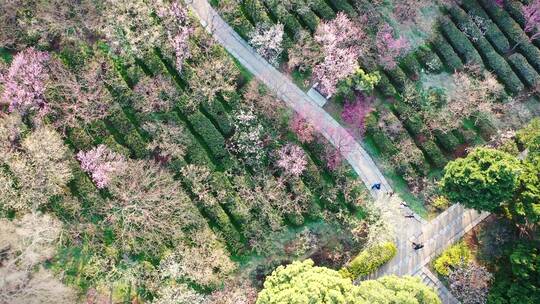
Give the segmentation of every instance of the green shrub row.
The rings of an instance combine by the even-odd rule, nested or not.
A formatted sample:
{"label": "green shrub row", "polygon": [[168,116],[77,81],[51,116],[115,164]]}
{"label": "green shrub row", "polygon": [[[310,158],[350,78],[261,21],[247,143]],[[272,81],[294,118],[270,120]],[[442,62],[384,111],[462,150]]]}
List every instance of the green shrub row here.
{"label": "green shrub row", "polygon": [[410,78],[414,80],[418,78],[420,73],[422,69],[422,67],[416,58],[414,53],[412,51],[408,54],[401,60],[400,65],[401,67],[406,73]]}
{"label": "green shrub row", "polygon": [[315,0],[311,1],[312,5],[312,9],[319,17],[323,19],[328,20],[334,19],[336,15],[332,8],[329,6],[325,0]]}
{"label": "green shrub row", "polygon": [[225,194],[224,200],[220,201],[220,203],[224,209],[232,216],[232,221],[242,230],[244,224],[246,224],[251,217],[248,211],[249,209],[246,205],[242,199],[237,193],[225,173],[217,171],[213,171],[212,174],[212,179],[211,183],[213,191],[219,192]]}
{"label": "green shrub row", "polygon": [[451,6],[448,10],[452,17],[461,28],[466,28],[470,34],[475,38],[471,39],[471,40],[483,56],[486,64],[497,75],[499,79],[512,94],[516,94],[523,90],[524,86],[523,85],[508,63],[495,51],[491,45],[483,36],[481,32],[473,21],[469,17],[466,12],[457,6]]}
{"label": "green shrub row", "polygon": [[528,87],[532,88],[536,86],[540,81],[540,77],[538,73],[537,73],[532,66],[530,66],[525,57],[518,53],[516,53],[509,56],[508,60],[511,65],[518,74],[522,80]]}
{"label": "green shrub row", "polygon": [[312,33],[315,32],[319,23],[319,19],[316,14],[313,11],[309,10],[305,10],[307,11],[299,12],[292,12],[298,15],[299,17],[307,27]]}
{"label": "green shrub row", "polygon": [[126,147],[130,149],[131,153],[134,158],[143,158],[147,156],[148,152],[146,148],[146,144],[144,140],[122,110],[117,110],[107,117],[107,122],[111,125],[111,129],[116,132],[118,136],[122,138]]}
{"label": "green shrub row", "polygon": [[234,130],[231,120],[226,110],[220,100],[216,99],[212,102],[208,103],[203,103],[202,107],[202,111],[209,116],[212,121],[216,124],[220,132],[226,137],[231,136]]}
{"label": "green shrub row", "polygon": [[495,23],[491,20],[489,16],[479,4],[474,0],[469,1],[462,1],[461,6],[472,16],[478,16],[482,18],[486,27],[485,37],[501,55],[505,53],[511,48],[510,44],[508,40],[504,34]]}
{"label": "green shrub row", "polygon": [[376,113],[371,113],[366,119],[366,135],[370,136],[373,140],[376,146],[383,156],[388,157],[394,155],[399,151],[392,141],[378,125],[377,120]]}
{"label": "green shrub row", "polygon": [[385,69],[384,72],[387,75],[391,82],[394,86],[400,92],[404,90],[407,82],[407,77],[404,71],[398,66],[397,67],[391,70]]}
{"label": "green shrub row", "polygon": [[523,28],[525,27],[526,20],[524,17],[522,12],[523,4],[518,1],[512,1],[504,0],[504,8],[513,19]]}
{"label": "green shrub row", "polygon": [[506,35],[511,41],[513,45],[517,45],[516,49],[523,55],[536,70],[538,72],[540,72],[540,50],[530,43],[528,38],[521,28],[508,14],[508,13],[501,9],[496,5],[492,5],[491,1],[483,0],[478,0],[487,12],[488,12],[492,19]]}
{"label": "green shrub row", "polygon": [[294,40],[302,29],[302,27],[298,20],[277,0],[264,0],[270,12],[274,17],[277,20],[284,25],[286,31],[291,39]]}
{"label": "green shrub row", "polygon": [[252,22],[253,25],[255,26],[263,24],[271,24],[273,23],[271,19],[268,15],[265,7],[263,3],[259,0],[250,0],[248,1],[242,1],[243,10],[244,12]]}
{"label": "green shrub row", "polygon": [[426,45],[421,45],[416,51],[416,55],[419,61],[426,70],[431,72],[438,73],[442,71],[443,64],[441,60],[434,51],[430,49],[430,47]]}
{"label": "green shrub row", "polygon": [[461,143],[459,139],[451,132],[443,132],[439,130],[435,130],[434,133],[435,139],[439,146],[443,148],[446,152],[451,153],[455,151]]}
{"label": "green shrub row", "polygon": [[74,149],[78,151],[86,151],[90,149],[94,146],[94,141],[92,137],[86,132],[86,130],[80,127],[75,127],[77,128],[70,128],[67,133],[69,142],[70,142]]}
{"label": "green shrub row", "polygon": [[397,246],[391,242],[388,242],[373,246],[360,252],[345,268],[341,270],[342,275],[349,277],[353,280],[357,278],[366,276],[372,273],[387,262],[391,260],[397,253]]}
{"label": "green shrub row", "polygon": [[357,18],[358,14],[352,5],[346,0],[329,0],[330,3],[333,7],[335,11],[341,11],[348,15],[348,16],[352,18]]}
{"label": "green shrub row", "polygon": [[497,128],[494,126],[492,121],[485,115],[481,113],[476,117],[474,117],[475,119],[475,125],[481,137],[486,141],[487,141],[491,140],[493,136],[497,134]]}
{"label": "green shrub row", "polygon": [[432,41],[432,45],[434,49],[438,54],[442,60],[451,71],[461,70],[463,68],[463,64],[461,60],[452,47],[446,40],[442,35],[438,35],[436,34]]}
{"label": "green shrub row", "polygon": [[[242,38],[248,40],[249,34],[253,31],[254,27],[251,23],[245,16],[242,11],[240,5],[237,4],[235,0],[220,0],[219,3],[218,10],[223,18]],[[234,10],[226,9],[228,10],[220,10],[221,7],[228,7],[226,8],[234,7]]]}
{"label": "green shrub row", "polygon": [[391,83],[389,78],[387,77],[385,73],[380,72],[379,75],[380,75],[380,79],[377,85],[376,86],[377,90],[379,90],[384,97],[392,97],[396,95],[397,93],[396,89],[394,87]]}
{"label": "green shrub row", "polygon": [[449,42],[453,47],[458,55],[462,58],[465,63],[469,63],[476,64],[483,66],[482,58],[478,52],[474,47],[467,37],[455,26],[453,22],[446,17],[442,17],[440,21],[440,28],[442,32]]}
{"label": "green shrub row", "polygon": [[213,125],[209,119],[204,116],[201,112],[196,112],[186,117],[192,126],[194,131],[206,142],[211,152],[218,161],[222,162],[226,160],[228,153],[225,147],[225,139],[221,134]]}

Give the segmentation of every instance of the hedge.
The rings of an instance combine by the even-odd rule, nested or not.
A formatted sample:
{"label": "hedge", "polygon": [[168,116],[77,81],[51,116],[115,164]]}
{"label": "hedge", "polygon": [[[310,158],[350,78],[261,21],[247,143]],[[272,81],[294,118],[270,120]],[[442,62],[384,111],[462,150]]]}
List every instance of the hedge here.
{"label": "hedge", "polygon": [[497,129],[490,120],[487,116],[482,113],[479,113],[476,118],[475,121],[475,125],[480,135],[484,140],[489,141],[496,133],[497,135]]}
{"label": "hedge", "polygon": [[455,267],[463,263],[468,263],[471,259],[471,253],[469,248],[463,243],[459,243],[454,245],[446,250],[433,262],[433,266],[436,272],[440,275],[444,276],[448,276],[453,267]]}
{"label": "hedge", "polygon": [[317,28],[319,23],[319,19],[316,14],[312,11],[310,10],[306,10],[306,11],[302,13],[298,12],[295,12],[299,17],[312,33],[316,31]]}
{"label": "hedge", "polygon": [[207,103],[203,103],[202,107],[202,111],[209,116],[211,120],[215,123],[222,134],[226,137],[231,136],[234,130],[232,123],[226,110],[223,105],[219,100],[215,99],[213,102]]}
{"label": "hedge", "polygon": [[433,140],[427,140],[419,143],[421,149],[427,157],[428,160],[432,163],[435,168],[443,168],[446,164],[448,161],[447,159],[440,149]]}
{"label": "hedge", "polygon": [[82,199],[84,203],[91,205],[97,205],[104,202],[103,200],[94,184],[88,175],[82,171],[78,163],[72,167],[73,177],[69,184],[70,188],[76,192],[78,197]]}
{"label": "hedge", "polygon": [[127,157],[129,157],[131,153],[129,149],[119,144],[112,135],[109,135],[102,140],[101,144],[103,144],[113,151],[123,155]]}
{"label": "hedge", "polygon": [[144,158],[148,155],[148,151],[146,148],[146,144],[144,140],[141,136],[137,131],[138,130],[132,129],[128,134],[124,134],[124,139],[126,144],[130,149],[133,153],[134,157],[138,159]]}
{"label": "hedge", "polygon": [[366,134],[370,136],[373,140],[376,146],[381,153],[385,156],[390,156],[394,155],[398,152],[397,148],[392,141],[381,129],[378,125],[376,116],[372,112],[366,119]]}
{"label": "hedge", "polygon": [[480,55],[469,40],[447,17],[443,17],[440,21],[440,28],[443,33],[455,50],[458,55],[462,58],[465,63],[470,63],[477,64],[483,67],[482,57],[481,59]]}
{"label": "hedge", "polygon": [[323,19],[328,20],[335,19],[336,15],[332,8],[327,4],[325,0],[315,0],[311,1],[312,5],[312,9],[319,17]]}
{"label": "hedge", "polygon": [[422,69],[421,65],[415,57],[414,53],[412,51],[408,54],[401,60],[400,65],[410,78],[414,80],[417,79]]}
{"label": "hedge", "polygon": [[366,276],[373,272],[390,260],[397,254],[397,246],[391,242],[384,242],[386,243],[379,244],[364,250],[357,255],[346,267],[341,273],[349,277],[354,280],[355,278]]}
{"label": "hedge", "polygon": [[454,152],[458,147],[461,144],[459,139],[451,132],[443,132],[439,130],[435,130],[434,133],[436,142],[437,142],[439,146],[443,148],[446,151],[450,153]]}
{"label": "hedge", "polygon": [[207,143],[209,148],[212,153],[217,159],[221,161],[228,157],[228,153],[225,147],[225,140],[223,136],[219,132],[212,124],[210,120],[204,116],[201,112],[196,112],[186,117],[192,126],[194,131]]}
{"label": "hedge", "polygon": [[418,60],[423,66],[427,70],[431,72],[437,73],[441,72],[443,67],[443,63],[436,53],[432,50],[426,45],[422,45],[417,49],[416,54]]}
{"label": "hedge", "polygon": [[523,4],[517,1],[512,1],[504,0],[504,7],[505,9],[512,18],[523,28],[525,27],[526,20],[524,17],[522,12]]}
{"label": "hedge", "polygon": [[540,81],[540,75],[536,72],[532,66],[530,66],[525,57],[518,53],[516,53],[509,56],[508,60],[511,65],[526,85],[531,88],[535,87]]}
{"label": "hedge", "polygon": [[83,129],[79,127],[75,127],[77,128],[70,128],[68,131],[68,139],[72,144],[75,149],[79,151],[83,150],[84,151],[90,150],[94,145],[94,141],[90,135]]}
{"label": "hedge", "polygon": [[384,73],[380,72],[379,75],[380,75],[380,79],[377,85],[376,86],[377,90],[379,90],[384,97],[391,97],[396,96],[397,92],[393,85],[391,84],[389,79]]}
{"label": "hedge", "polygon": [[[270,17],[267,15],[265,5],[259,0],[252,0],[248,1],[242,1],[243,9],[244,13],[250,18],[252,22],[255,26],[263,24],[271,24],[273,23]],[[245,5],[247,4],[252,4],[249,6]]]}
{"label": "hedge", "polygon": [[465,12],[460,8],[456,6],[452,6],[448,10],[454,19],[459,24],[461,28],[466,28],[470,30],[476,39],[471,39],[473,43],[480,51],[483,56],[487,66],[497,75],[499,79],[511,93],[516,94],[523,90],[524,86],[516,75],[512,70],[510,66],[493,48],[489,42],[485,39],[480,31]]}
{"label": "hedge", "polygon": [[398,66],[392,70],[384,69],[384,73],[386,73],[391,82],[395,87],[398,91],[403,91],[405,88],[407,81],[407,77],[403,70]]}
{"label": "hedge", "polygon": [[330,4],[333,6],[336,11],[341,11],[347,14],[349,17],[354,18],[358,16],[357,12],[356,11],[352,5],[346,0],[329,0]]}
{"label": "hedge", "polygon": [[234,223],[242,230],[244,224],[246,224],[248,220],[252,216],[248,213],[249,208],[242,200],[238,195],[225,173],[217,171],[212,172],[211,186],[214,191],[219,192],[225,194],[225,199],[220,202],[221,206],[230,214]]}
{"label": "hedge", "polygon": [[[232,0],[219,0],[218,10],[220,14],[235,31],[243,38],[247,40],[249,33],[253,31],[254,27],[251,23],[245,16],[236,1]],[[223,7],[234,7],[235,9],[226,11],[221,9]]]}
{"label": "hedge", "polygon": [[437,35],[433,38],[432,45],[433,47],[449,69],[453,72],[454,71],[463,69],[463,64],[461,60],[452,47],[446,40],[442,35]]}
{"label": "hedge", "polygon": [[297,35],[298,35],[302,28],[301,24],[299,22],[278,0],[264,0],[269,10],[279,22],[283,23],[285,29],[289,36],[292,40],[296,40]]}
{"label": "hedge", "polygon": [[462,1],[462,5],[465,10],[468,11],[469,15],[475,15],[480,17],[485,20],[486,28],[485,37],[493,46],[499,53],[503,54],[507,52],[511,47],[509,41],[503,33],[495,23],[491,20],[489,16],[479,4],[474,0],[469,1]]}
{"label": "hedge", "polygon": [[540,72],[540,50],[530,43],[527,36],[520,27],[506,12],[495,5],[490,5],[490,2],[486,0],[480,0],[482,5],[491,16],[492,18],[506,35],[514,44],[518,44],[516,48],[529,62],[536,70],[538,72]]}

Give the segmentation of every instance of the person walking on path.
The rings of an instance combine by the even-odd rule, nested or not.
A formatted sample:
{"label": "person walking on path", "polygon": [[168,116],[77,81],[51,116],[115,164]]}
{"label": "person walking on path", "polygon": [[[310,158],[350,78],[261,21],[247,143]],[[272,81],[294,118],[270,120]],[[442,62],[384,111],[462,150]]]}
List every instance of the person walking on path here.
{"label": "person walking on path", "polygon": [[405,218],[415,218],[414,214],[407,214],[409,215],[405,215]]}
{"label": "person walking on path", "polygon": [[381,183],[375,183],[371,188],[371,190],[380,190],[381,188]]}

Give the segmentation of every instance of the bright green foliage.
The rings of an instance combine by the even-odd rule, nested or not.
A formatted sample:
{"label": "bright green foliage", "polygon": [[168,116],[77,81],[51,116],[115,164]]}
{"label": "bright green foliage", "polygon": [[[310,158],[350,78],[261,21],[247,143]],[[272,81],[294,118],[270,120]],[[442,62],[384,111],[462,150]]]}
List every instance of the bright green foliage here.
{"label": "bright green foliage", "polygon": [[540,155],[535,156],[529,156],[527,160],[524,164],[524,172],[521,176],[522,185],[517,199],[511,203],[510,208],[512,213],[518,217],[518,219],[525,219],[530,222],[537,223],[540,221]]}
{"label": "bright green foliage", "polygon": [[349,98],[354,98],[354,91],[363,91],[368,93],[372,92],[381,79],[381,74],[377,71],[370,73],[365,72],[362,68],[357,68],[357,70],[349,77],[341,81],[338,85],[338,93],[345,96]]}
{"label": "bright green foliage", "polygon": [[390,242],[387,242],[382,244],[374,246],[363,251],[358,254],[350,263],[347,267],[348,274],[352,279],[356,279],[358,277],[367,275],[371,273],[384,264],[393,258],[397,253],[397,248],[395,244]]}
{"label": "bright green foliage", "polygon": [[445,172],[441,182],[442,190],[451,201],[461,203],[465,206],[479,210],[492,211],[496,210],[500,205],[510,200],[513,196],[519,185],[519,176],[522,169],[520,163],[516,158],[509,154],[504,152],[486,148],[478,148],[472,152],[465,158],[461,158],[451,162],[445,167]]}
{"label": "bright green foliage", "polygon": [[358,295],[365,299],[369,304],[385,304],[389,303],[404,304],[439,304],[442,302],[433,290],[422,283],[418,277],[398,277],[393,275],[383,277],[377,280],[370,280],[362,282],[361,283],[358,290]]}
{"label": "bright green foliage", "polygon": [[434,264],[434,268],[437,273],[443,276],[448,276],[450,271],[454,268],[463,263],[467,264],[471,259],[471,253],[468,247],[463,243],[458,243],[444,251],[442,255],[435,260]]}
{"label": "bright green foliage", "polygon": [[540,118],[535,118],[524,128],[517,132],[517,137],[519,141],[523,144],[525,148],[529,149],[529,152],[536,153],[540,153]]}
{"label": "bright green foliage", "polygon": [[256,304],[325,304],[329,303],[336,304],[362,304],[366,303],[375,304],[405,303],[410,304],[440,304],[441,302],[436,293],[428,287],[420,282],[419,278],[390,276],[374,280],[363,281],[359,286],[354,286],[350,279],[341,277],[337,271],[322,267],[314,267],[312,259],[301,262],[297,261],[285,267],[280,265],[265,281],[264,288],[259,294]]}
{"label": "bright green foliage", "polygon": [[256,304],[292,304],[311,303],[316,304],[320,303],[353,304],[357,304],[366,303],[362,299],[354,298],[353,291],[356,287],[352,285],[351,279],[341,277],[337,271],[322,267],[314,267],[313,260],[306,260],[302,262],[296,261],[286,267],[280,266],[267,278],[264,284],[264,288],[259,294]]}
{"label": "bright green foliage", "polygon": [[515,303],[526,304],[540,303],[540,253],[534,244],[525,243],[517,246],[509,258],[510,265],[502,264],[503,268],[499,269],[489,295],[488,299],[488,303],[497,304]]}

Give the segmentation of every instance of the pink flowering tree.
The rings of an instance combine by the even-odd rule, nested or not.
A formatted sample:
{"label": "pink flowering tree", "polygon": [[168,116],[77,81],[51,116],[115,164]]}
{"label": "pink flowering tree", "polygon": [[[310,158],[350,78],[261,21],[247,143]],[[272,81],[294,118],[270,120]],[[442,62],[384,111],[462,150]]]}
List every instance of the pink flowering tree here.
{"label": "pink flowering tree", "polygon": [[315,136],[315,130],[312,124],[308,123],[306,120],[296,113],[295,113],[292,118],[289,126],[292,131],[297,135],[299,141],[303,143],[308,143],[313,141]]}
{"label": "pink flowering tree", "polygon": [[347,101],[344,106],[343,110],[341,114],[342,119],[348,124],[352,125],[353,131],[358,131],[362,135],[364,134],[365,120],[367,116],[372,110],[371,103],[372,105],[372,98],[367,97],[360,93],[357,93],[355,101]]}
{"label": "pink flowering tree", "polygon": [[322,45],[323,53],[323,58],[322,62],[316,65],[313,72],[315,78],[318,80],[321,90],[324,94],[331,95],[336,92],[336,86],[339,81],[354,73],[358,67],[358,58],[362,52],[362,41],[365,37],[365,33],[360,29],[358,25],[349,19],[345,14],[340,12],[335,19],[320,24],[315,34],[315,40]]}
{"label": "pink flowering tree", "polygon": [[46,114],[48,110],[47,104],[45,97],[46,86],[49,79],[47,71],[47,64],[50,58],[48,53],[39,51],[33,48],[29,48],[22,51],[15,56],[10,66],[5,75],[0,75],[0,81],[4,88],[1,98],[1,102],[9,105],[9,112],[18,111],[23,115],[33,112],[37,112],[41,116]]}
{"label": "pink flowering tree", "polygon": [[534,40],[540,37],[540,0],[533,0],[530,4],[523,6],[522,11],[523,11],[523,15],[525,19],[525,24],[524,31],[530,35],[529,38],[530,41]]}
{"label": "pink flowering tree", "polygon": [[101,189],[107,187],[107,186],[116,173],[123,171],[126,165],[126,159],[121,155],[111,150],[104,145],[100,145],[86,152],[81,151],[76,155],[81,165],[81,167],[85,172],[89,173],[97,188]]}
{"label": "pink flowering tree", "polygon": [[277,154],[278,158],[277,162],[277,166],[283,170],[286,174],[292,176],[297,177],[301,175],[305,169],[307,165],[307,160],[306,155],[303,149],[297,145],[291,144],[287,144],[280,149]]}
{"label": "pink flowering tree", "polygon": [[394,38],[394,32],[391,26],[386,23],[378,32],[376,38],[376,46],[378,54],[379,60],[379,64],[388,69],[394,69],[397,65],[396,59],[404,54],[408,50],[409,46],[408,42],[404,37]]}

